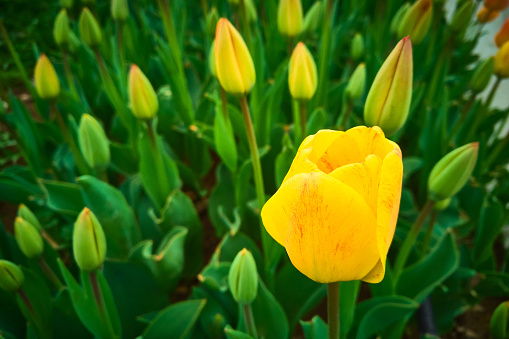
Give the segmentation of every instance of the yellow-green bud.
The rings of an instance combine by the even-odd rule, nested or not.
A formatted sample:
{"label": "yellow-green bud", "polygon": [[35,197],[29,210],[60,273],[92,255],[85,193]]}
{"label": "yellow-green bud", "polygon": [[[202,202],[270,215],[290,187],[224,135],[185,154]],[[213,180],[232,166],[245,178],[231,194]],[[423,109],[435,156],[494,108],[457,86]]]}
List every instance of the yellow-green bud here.
{"label": "yellow-green bud", "polygon": [[465,30],[468,26],[471,20],[474,9],[474,3],[472,0],[468,0],[458,8],[454,15],[450,25],[451,29],[455,32],[461,32]]}
{"label": "yellow-green bud", "polygon": [[433,0],[418,0],[407,10],[402,18],[398,28],[398,37],[402,38],[409,35],[412,40],[413,44],[419,44],[423,40],[427,33],[431,23],[433,11]]}
{"label": "yellow-green bud", "polygon": [[60,6],[63,8],[67,9],[71,9],[73,4],[73,0],[60,0]]}
{"label": "yellow-green bud", "polygon": [[245,9],[247,14],[247,18],[249,23],[253,23],[257,21],[258,20],[257,11],[255,6],[253,2],[253,0],[243,0],[244,2]]}
{"label": "yellow-green bud", "polygon": [[301,2],[300,0],[280,0],[278,8],[277,17],[277,22],[279,31],[281,35],[289,37],[295,37],[301,33],[303,26],[303,14]]}
{"label": "yellow-green bud", "polygon": [[257,297],[258,282],[258,278],[256,264],[251,252],[244,248],[236,256],[232,262],[228,276],[228,281],[231,293],[236,301],[241,304],[249,304]]}
{"label": "yellow-green bud", "polygon": [[66,9],[62,9],[57,16],[55,20],[53,32],[54,39],[57,44],[61,47],[65,47],[69,44],[70,40],[70,31],[69,20]]}
{"label": "yellow-green bud", "polygon": [[43,251],[44,246],[42,238],[37,228],[22,218],[17,216],[14,226],[15,238],[23,254],[29,258],[39,257]]}
{"label": "yellow-green bud", "polygon": [[216,78],[217,78],[217,71],[215,57],[215,40],[212,41],[214,42],[212,42],[209,54],[208,62],[210,71],[212,75]]}
{"label": "yellow-green bud", "polygon": [[210,11],[207,13],[206,18],[206,23],[208,32],[213,36],[215,35],[215,29],[218,21],[220,17],[216,7],[212,7]]}
{"label": "yellow-green bud", "polygon": [[433,167],[428,180],[428,188],[429,198],[436,201],[446,199],[453,196],[463,187],[470,177],[475,167],[478,151],[478,142],[467,144],[452,151],[446,155]]}
{"label": "yellow-green bud", "polygon": [[351,44],[351,48],[350,52],[352,59],[356,60],[360,60],[364,55],[365,48],[364,43],[363,37],[360,33],[356,33],[353,39]]}
{"label": "yellow-green bud", "polygon": [[494,57],[489,57],[480,63],[479,63],[474,72],[470,81],[470,85],[473,91],[477,93],[482,92],[486,88],[489,83],[494,71]]}
{"label": "yellow-green bud", "polygon": [[134,116],[139,119],[152,119],[157,114],[159,107],[158,98],[150,82],[141,70],[134,63],[131,67],[129,74],[128,91],[131,109]]}
{"label": "yellow-green bud", "polygon": [[345,90],[350,100],[354,100],[359,99],[363,95],[365,87],[366,77],[366,73],[365,64],[361,62],[355,70],[351,77]]}
{"label": "yellow-green bud", "polygon": [[305,32],[312,32],[317,30],[322,21],[324,7],[322,1],[316,1],[308,11],[305,16],[304,18],[302,31]]}
{"label": "yellow-green bud", "polygon": [[79,29],[80,35],[82,39],[89,47],[94,48],[101,44],[102,38],[102,34],[101,29],[97,21],[89,9],[85,7],[82,12],[79,19]]}
{"label": "yellow-green bud", "polygon": [[17,216],[18,216],[30,223],[32,225],[40,232],[42,231],[42,228],[37,218],[33,213],[26,205],[22,204],[20,204],[18,208],[18,212]]}
{"label": "yellow-green bud", "polygon": [[490,331],[492,339],[505,339],[509,337],[509,301],[501,303],[495,310],[492,315],[490,322]]}
{"label": "yellow-green bud", "polygon": [[117,21],[124,21],[128,18],[129,14],[129,10],[127,0],[112,0],[111,3],[111,14],[113,19]]}
{"label": "yellow-green bud", "polygon": [[18,266],[13,263],[9,261],[0,259],[0,288],[7,291],[16,291],[20,289],[24,281],[24,275],[22,271]]}
{"label": "yellow-green bud", "polygon": [[110,151],[108,139],[102,127],[95,118],[88,114],[83,114],[81,120],[78,132],[78,137],[79,145],[85,160],[89,166],[100,172],[104,171],[108,166],[110,162]]}
{"label": "yellow-green bud", "polygon": [[451,199],[452,198],[448,198],[443,200],[437,201],[436,201],[433,207],[436,211],[440,211],[444,210],[450,205]]}
{"label": "yellow-green bud", "polygon": [[41,54],[37,62],[35,69],[34,75],[35,87],[38,94],[42,99],[46,99],[50,100],[58,97],[60,93],[60,83],[57,75],[53,66],[50,61],[45,54]]}
{"label": "yellow-green bud", "polygon": [[502,78],[509,78],[509,41],[508,41],[504,43],[504,44],[499,50],[495,56],[494,65],[494,74]]}
{"label": "yellow-green bud", "polygon": [[289,66],[289,75],[288,79],[290,92],[293,98],[297,100],[308,100],[312,98],[316,91],[317,87],[317,71],[315,62],[311,54],[303,42],[299,42],[292,53]]}
{"label": "yellow-green bud", "polygon": [[103,264],[106,253],[106,241],[103,229],[98,220],[92,211],[85,207],[79,215],[74,225],[73,238],[73,251],[76,262],[79,268],[84,271],[93,271],[99,268]]}
{"label": "yellow-green bud", "polygon": [[390,32],[394,34],[397,34],[399,26],[401,22],[403,17],[405,16],[406,12],[410,7],[410,3],[406,1],[399,9],[394,16],[391,22],[390,28]]}
{"label": "yellow-green bud", "polygon": [[406,37],[399,42],[380,68],[375,78],[367,96],[364,111],[364,119],[366,124],[370,126],[380,126],[386,135],[390,136],[396,133],[405,123],[407,119],[411,102],[413,73],[412,46],[410,39]]}

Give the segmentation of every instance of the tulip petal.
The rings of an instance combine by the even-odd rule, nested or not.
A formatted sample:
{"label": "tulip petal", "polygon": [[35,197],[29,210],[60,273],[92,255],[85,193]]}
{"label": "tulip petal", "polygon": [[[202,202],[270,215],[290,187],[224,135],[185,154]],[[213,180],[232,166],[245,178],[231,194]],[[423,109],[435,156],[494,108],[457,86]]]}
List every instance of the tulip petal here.
{"label": "tulip petal", "polygon": [[376,226],[376,219],[362,197],[350,187],[330,176],[320,172],[297,174],[285,182],[271,199],[263,207],[261,216],[266,229],[273,238],[285,247],[292,263],[299,271],[315,281],[324,283],[362,279],[375,265],[380,257],[377,245]]}
{"label": "tulip petal", "polygon": [[317,165],[309,160],[309,155],[313,149],[307,148],[302,150],[298,151],[290,167],[290,168],[283,181],[283,184],[289,179],[297,174],[314,172],[315,171],[319,171]]}

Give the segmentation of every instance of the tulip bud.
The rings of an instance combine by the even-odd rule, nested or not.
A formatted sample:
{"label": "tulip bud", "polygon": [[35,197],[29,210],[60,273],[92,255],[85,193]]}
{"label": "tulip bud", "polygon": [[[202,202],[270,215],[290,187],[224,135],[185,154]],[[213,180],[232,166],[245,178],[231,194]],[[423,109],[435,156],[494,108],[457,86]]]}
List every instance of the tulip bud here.
{"label": "tulip bud", "polygon": [[399,42],[379,70],[375,78],[367,96],[364,110],[364,119],[367,125],[381,127],[386,136],[390,136],[397,132],[405,123],[407,118],[410,106],[412,93],[413,66],[412,55],[412,45],[409,37],[405,37]]}
{"label": "tulip bud", "polygon": [[322,1],[316,1],[308,11],[305,16],[304,18],[302,31],[305,32],[311,32],[316,31],[318,27],[321,23],[323,15],[323,11],[324,7]]}
{"label": "tulip bud", "polygon": [[42,238],[37,228],[22,218],[18,216],[15,221],[14,229],[15,233],[15,238],[21,250],[26,257],[31,258],[38,257],[41,255],[44,246]]}
{"label": "tulip bud", "polygon": [[101,44],[102,38],[101,28],[93,15],[88,8],[85,7],[82,12],[79,19],[79,28],[80,34],[82,39],[89,47],[94,48]]}
{"label": "tulip bud", "polygon": [[70,41],[70,31],[69,20],[66,9],[62,9],[56,17],[54,25],[53,34],[55,41],[60,47],[64,47],[68,45]]}
{"label": "tulip bud", "polygon": [[494,68],[494,57],[489,57],[483,61],[483,62],[479,63],[474,72],[472,77],[470,81],[470,85],[473,91],[477,93],[481,92],[485,89],[489,82],[493,74]]}
{"label": "tulip bud", "polygon": [[73,0],[60,0],[60,6],[63,8],[67,9],[71,9],[73,4]]}
{"label": "tulip bud", "polygon": [[423,40],[427,33],[431,23],[433,11],[433,4],[432,0],[418,0],[407,10],[400,23],[398,29],[398,35],[400,39],[406,36],[410,36],[412,43],[419,44]]}
{"label": "tulip bud", "polygon": [[499,16],[499,12],[497,11],[492,11],[483,6],[478,12],[477,14],[477,18],[480,23],[486,23],[490,22],[494,20]]}
{"label": "tulip bud", "polygon": [[301,33],[303,25],[303,14],[301,2],[300,0],[280,0],[278,8],[277,19],[278,28],[281,35],[292,38],[295,37]]}
{"label": "tulip bud", "polygon": [[132,64],[129,74],[128,89],[131,109],[134,116],[139,119],[152,119],[158,111],[159,105],[157,96],[150,82],[140,69],[136,65]]}
{"label": "tulip bud", "polygon": [[433,168],[428,179],[428,184],[429,198],[435,201],[446,199],[454,195],[463,187],[470,177],[475,167],[478,151],[478,143],[474,142],[458,148],[445,155]]}
{"label": "tulip bud", "polygon": [[434,207],[433,205],[434,210],[439,211],[445,210],[450,204],[451,200],[451,198],[448,198],[443,200],[437,201],[435,202]]}
{"label": "tulip bud", "polygon": [[212,42],[209,54],[208,62],[210,71],[212,75],[216,78],[217,78],[217,72],[215,56],[215,40],[212,41],[214,42]]}
{"label": "tulip bud", "polygon": [[390,28],[390,32],[394,34],[397,34],[399,26],[401,22],[403,17],[405,16],[407,11],[410,7],[410,3],[406,2],[399,9],[394,16],[391,22]]}
{"label": "tulip bud", "polygon": [[509,5],[509,0],[484,0],[483,4],[485,8],[489,9],[488,10],[500,12],[506,9]]}
{"label": "tulip bud", "polygon": [[509,41],[509,18],[505,20],[505,21],[498,32],[497,33],[494,38],[495,43],[499,48],[503,46],[505,42]]}
{"label": "tulip bud", "polygon": [[364,92],[366,79],[366,75],[365,64],[361,62],[355,70],[351,77],[345,90],[350,100],[355,100],[361,98]]}
{"label": "tulip bud", "polygon": [[289,66],[289,77],[288,79],[290,92],[293,98],[297,100],[308,100],[312,98],[316,91],[317,87],[317,71],[315,62],[311,54],[303,42],[299,42],[292,53]]}
{"label": "tulip bud", "polygon": [[249,304],[257,297],[258,282],[258,278],[256,264],[251,252],[244,248],[244,249],[239,252],[234,259],[231,265],[228,276],[228,281],[231,293],[236,301],[241,304]]}
{"label": "tulip bud", "polygon": [[127,0],[112,0],[111,3],[111,14],[113,19],[117,21],[124,21],[128,18],[129,14],[129,10]]}
{"label": "tulip bud", "polygon": [[95,118],[88,114],[83,114],[81,120],[78,132],[78,137],[79,145],[85,160],[89,166],[100,172],[104,171],[108,166],[110,162],[110,152],[108,139],[102,127]]}
{"label": "tulip bud", "polygon": [[212,35],[214,35],[215,31],[216,25],[219,19],[220,18],[217,10],[216,7],[212,7],[210,11],[210,12],[207,13],[206,17],[207,31]]}
{"label": "tulip bud", "polygon": [[36,228],[38,232],[41,232],[42,230],[40,223],[37,218],[33,213],[26,205],[22,204],[20,204],[18,209],[18,213],[17,216],[20,217],[29,223]]}
{"label": "tulip bud", "polygon": [[509,301],[501,303],[494,311],[491,318],[490,323],[490,331],[492,339],[505,339],[509,337]]}
{"label": "tulip bud", "polygon": [[79,215],[74,225],[73,238],[73,251],[76,262],[79,268],[84,271],[93,271],[99,268],[103,264],[106,253],[106,239],[101,225],[92,211],[91,212],[86,206]]}
{"label": "tulip bud", "polygon": [[451,29],[455,32],[461,32],[465,30],[468,26],[470,22],[474,8],[474,2],[471,0],[467,0],[455,13],[452,20],[450,25]]}
{"label": "tulip bud", "polygon": [[24,281],[24,275],[22,271],[18,266],[13,263],[9,261],[0,259],[0,288],[7,291],[16,291],[20,289]]}
{"label": "tulip bud", "polygon": [[501,47],[495,56],[494,61],[494,74],[502,78],[508,78],[509,76],[509,41],[508,41]]}
{"label": "tulip bud", "polygon": [[221,18],[217,23],[215,41],[215,54],[217,77],[223,88],[227,93],[241,96],[247,94],[253,86],[256,80],[254,64],[248,49],[241,35],[229,21],[225,18]]}
{"label": "tulip bud", "polygon": [[243,0],[244,2],[245,9],[247,14],[247,18],[249,23],[253,23],[257,21],[258,20],[257,11],[255,6],[253,2],[253,0]]}
{"label": "tulip bud", "polygon": [[359,60],[363,57],[365,48],[364,46],[364,42],[361,34],[360,33],[356,33],[352,41],[351,48],[351,53],[350,53],[353,60]]}
{"label": "tulip bud", "polygon": [[34,73],[35,87],[38,94],[42,99],[46,99],[50,100],[58,97],[60,93],[60,83],[57,75],[53,66],[50,61],[45,54],[41,54],[37,62]]}

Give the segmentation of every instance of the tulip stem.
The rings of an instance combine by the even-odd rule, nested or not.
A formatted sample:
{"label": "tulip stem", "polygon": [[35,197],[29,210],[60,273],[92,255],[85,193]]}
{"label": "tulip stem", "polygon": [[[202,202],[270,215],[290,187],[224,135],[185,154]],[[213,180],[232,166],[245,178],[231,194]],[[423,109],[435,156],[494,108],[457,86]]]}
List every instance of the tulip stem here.
{"label": "tulip stem", "polygon": [[247,331],[250,336],[254,338],[258,338],[256,326],[252,310],[251,304],[243,304],[242,307],[244,319],[244,321]]}
{"label": "tulip stem", "polygon": [[331,34],[333,15],[333,0],[326,0],[326,8],[322,26],[320,45],[319,65],[318,84],[317,92],[315,96],[316,106],[320,106],[324,107],[326,106],[328,86],[328,73],[330,62],[330,54]]}
{"label": "tulip stem", "polygon": [[89,272],[89,277],[95,302],[103,322],[109,334],[109,338],[113,338],[117,337],[114,332],[110,317],[106,308],[105,307],[104,297],[99,283],[97,275],[97,271]]}
{"label": "tulip stem", "polygon": [[328,339],[339,339],[340,332],[339,309],[339,282],[335,282],[333,283],[329,283],[328,286],[327,302],[328,304],[328,320],[329,334]]}
{"label": "tulip stem", "polygon": [[427,217],[432,210],[435,203],[436,202],[432,200],[428,200],[421,211],[411,228],[406,237],[397,257],[394,265],[393,274],[393,280],[395,284],[396,284],[403,268],[407,260],[411,250],[414,245],[416,240],[425,221]]}
{"label": "tulip stem", "polygon": [[223,116],[225,120],[226,121],[230,120],[229,119],[227,107],[227,100],[226,93],[223,87],[221,86],[220,85],[221,91],[221,97]]}
{"label": "tulip stem", "polygon": [[306,131],[307,117],[307,102],[301,100],[300,102],[299,100],[300,118],[301,132],[301,136],[300,140],[301,142],[305,139],[307,135]]}
{"label": "tulip stem", "polygon": [[460,130],[464,123],[473,104],[474,103],[477,96],[478,92],[473,92],[469,99],[464,108],[461,112],[459,117],[456,121],[452,130],[449,136],[449,142],[454,144],[454,140],[457,134]]}
{"label": "tulip stem", "polygon": [[59,246],[57,242],[44,230],[42,230],[41,233],[42,237],[48,242],[53,249],[58,250],[59,248]]}
{"label": "tulip stem", "polygon": [[45,259],[43,257],[39,257],[37,260],[38,263],[41,268],[50,281],[54,284],[57,289],[61,289],[65,286],[63,284],[55,273],[47,263]]}
{"label": "tulip stem", "polygon": [[34,318],[36,317],[36,315],[33,306],[28,297],[24,291],[23,288],[19,288],[17,292],[24,304],[25,304],[27,308]]}
{"label": "tulip stem", "polygon": [[72,95],[77,99],[79,99],[79,98],[74,82],[72,73],[69,62],[69,56],[66,50],[62,50],[62,60],[67,81],[70,90]]}
{"label": "tulip stem", "polygon": [[426,230],[425,236],[423,241],[421,257],[425,256],[428,250],[431,240],[433,232],[437,217],[438,213],[435,209],[431,214],[430,220]]}

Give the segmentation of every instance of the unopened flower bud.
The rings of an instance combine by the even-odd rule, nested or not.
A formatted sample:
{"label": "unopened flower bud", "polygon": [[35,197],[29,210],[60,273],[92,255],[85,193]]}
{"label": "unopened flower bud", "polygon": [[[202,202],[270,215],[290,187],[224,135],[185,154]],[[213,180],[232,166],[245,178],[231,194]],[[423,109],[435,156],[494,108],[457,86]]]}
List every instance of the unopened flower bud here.
{"label": "unopened flower bud", "polygon": [[495,43],[499,48],[503,46],[505,42],[509,41],[509,18],[505,20],[505,21],[498,32],[497,33],[494,38]]}
{"label": "unopened flower bud", "polygon": [[225,18],[221,18],[217,23],[215,41],[215,54],[217,77],[223,88],[227,93],[240,96],[248,93],[255,83],[256,79],[254,64],[248,49],[241,35],[229,21]]}
{"label": "unopened flower bud", "polygon": [[315,62],[311,54],[303,42],[299,42],[292,53],[289,66],[289,75],[288,79],[290,92],[293,98],[297,100],[308,100],[312,98],[316,91],[317,87],[317,71]]}
{"label": "unopened flower bud", "polygon": [[102,34],[101,29],[97,21],[89,9],[85,7],[82,12],[79,19],[79,27],[80,35],[82,39],[88,46],[92,48],[96,48],[102,41]]}
{"label": "unopened flower bud", "polygon": [[103,229],[98,220],[92,211],[85,207],[79,215],[74,225],[73,238],[73,251],[76,262],[79,268],[84,271],[93,271],[99,268],[103,264],[106,253],[106,241]]}
{"label": "unopened flower bud", "polygon": [[295,37],[301,33],[303,26],[303,13],[302,9],[301,0],[280,0],[279,3],[277,17],[278,28],[281,35],[288,37]]}
{"label": "unopened flower bud", "polygon": [[20,204],[18,208],[18,212],[17,216],[20,217],[28,222],[33,226],[40,232],[42,231],[42,228],[37,218],[33,213],[26,205],[22,204]]}
{"label": "unopened flower bud", "polygon": [[483,5],[483,6],[489,10],[493,11],[497,11],[500,12],[506,9],[509,5],[509,0],[484,0]]}
{"label": "unopened flower bud", "polygon": [[418,0],[407,10],[401,20],[401,22],[398,28],[398,35],[400,39],[406,36],[410,36],[413,44],[419,44],[425,37],[431,24],[433,12],[433,4],[432,0]]}
{"label": "unopened flower bud", "polygon": [[474,2],[471,0],[467,0],[457,10],[454,15],[450,25],[451,29],[455,32],[461,32],[465,30],[468,26],[470,22],[474,8]]}
{"label": "unopened flower bud", "polygon": [[445,210],[450,204],[451,200],[451,198],[448,198],[446,199],[435,202],[435,203],[433,206],[434,210],[439,211]]}
{"label": "unopened flower bud", "polygon": [[67,9],[71,9],[73,4],[73,0],[60,0],[60,6],[63,8]]}
{"label": "unopened flower bud", "polygon": [[429,198],[435,201],[443,200],[453,196],[463,187],[470,177],[475,167],[478,151],[478,142],[465,145],[454,150],[447,154],[433,167],[428,180],[428,188]]}
{"label": "unopened flower bud", "polygon": [[249,304],[257,297],[258,281],[256,263],[250,251],[244,248],[236,256],[232,262],[228,276],[228,281],[230,290],[235,300],[241,304]]}
{"label": "unopened flower bud", "polygon": [[253,2],[253,0],[243,0],[247,16],[248,21],[249,23],[253,23],[257,21],[258,19],[257,10]]}
{"label": "unopened flower bud", "polygon": [[89,166],[100,172],[104,171],[108,166],[110,162],[110,151],[108,139],[102,127],[95,118],[88,114],[83,114],[81,120],[78,132],[78,137],[79,145],[85,160]]}
{"label": "unopened flower bud", "polygon": [[494,20],[499,16],[499,12],[490,10],[483,6],[478,12],[477,14],[477,18],[480,23],[486,23],[490,22]]}
{"label": "unopened flower bud", "polygon": [[492,339],[505,339],[509,337],[509,301],[505,301],[500,304],[494,311],[491,318],[489,328],[490,326],[490,331]]}
{"label": "unopened flower bud", "polygon": [[66,9],[62,9],[57,16],[55,20],[53,32],[54,39],[57,44],[61,47],[65,47],[69,44],[70,40],[70,31],[69,20]]}
{"label": "unopened flower bud", "polygon": [[397,132],[405,123],[407,119],[411,102],[412,90],[413,69],[412,52],[412,46],[409,36],[401,40],[387,58],[378,72],[369,91],[366,101],[364,111],[364,120],[368,126],[380,126],[386,135],[390,136]]}
{"label": "unopened flower bud", "polygon": [[16,291],[20,289],[24,281],[24,275],[22,271],[18,266],[13,263],[9,261],[0,259],[0,288],[7,291]]}
{"label": "unopened flower bud", "polygon": [[345,90],[350,100],[355,100],[361,98],[364,92],[366,79],[366,73],[365,64],[361,62],[357,67],[351,77]]}
{"label": "unopened flower bud", "polygon": [[39,257],[43,251],[44,246],[42,238],[37,228],[25,220],[20,217],[17,217],[14,224],[15,238],[22,252],[26,257],[31,258]]}
{"label": "unopened flower bud", "polygon": [[365,48],[364,43],[363,37],[360,33],[356,33],[352,41],[350,53],[353,60],[360,60],[364,55]]}
{"label": "unopened flower bud", "polygon": [[212,7],[210,11],[207,13],[206,18],[206,23],[208,32],[213,36],[214,36],[217,23],[219,19],[220,18],[217,10],[216,7]]}
{"label": "unopened flower bud", "polygon": [[34,73],[35,87],[38,94],[42,99],[46,99],[50,100],[58,97],[60,93],[60,83],[57,75],[53,66],[50,61],[45,54],[41,54],[37,62]]}
{"label": "unopened flower bud", "polygon": [[322,22],[323,13],[324,7],[322,1],[316,1],[308,11],[304,18],[302,32],[311,32],[316,31],[319,26]]}
{"label": "unopened flower bud", "polygon": [[410,3],[406,1],[399,9],[394,16],[391,22],[390,29],[391,33],[396,34],[397,34],[399,26],[408,9],[410,8]]}
{"label": "unopened flower bud", "polygon": [[474,72],[471,79],[470,84],[471,87],[474,92],[478,93],[483,91],[489,83],[490,80],[493,74],[494,68],[494,57],[489,57],[480,63],[479,63]]}
{"label": "unopened flower bud", "polygon": [[508,41],[501,47],[497,53],[494,58],[494,74],[502,78],[508,78],[509,76],[509,41]]}
{"label": "unopened flower bud", "polygon": [[129,14],[129,10],[127,0],[112,0],[111,3],[111,14],[113,19],[117,21],[124,21],[128,18]]}
{"label": "unopened flower bud", "polygon": [[131,109],[134,116],[139,119],[152,119],[157,114],[159,107],[158,98],[150,82],[140,69],[134,63],[131,67],[129,74],[128,89]]}

